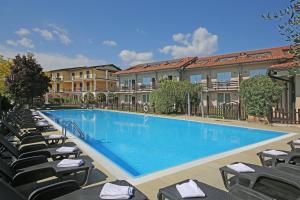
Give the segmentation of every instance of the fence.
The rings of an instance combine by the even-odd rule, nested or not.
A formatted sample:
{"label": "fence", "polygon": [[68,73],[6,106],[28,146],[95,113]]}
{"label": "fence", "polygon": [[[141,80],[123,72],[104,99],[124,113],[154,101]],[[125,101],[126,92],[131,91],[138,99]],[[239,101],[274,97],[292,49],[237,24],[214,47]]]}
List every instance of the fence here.
{"label": "fence", "polygon": [[300,124],[300,109],[297,110],[295,109],[289,112],[288,112],[283,109],[276,109],[272,111],[270,115],[270,122],[274,123],[291,124]]}
{"label": "fence", "polygon": [[191,115],[208,117],[219,118],[227,119],[242,120],[246,119],[246,113],[244,107],[239,104],[227,104],[229,105],[211,106],[201,107],[197,105],[192,105],[191,108]]}

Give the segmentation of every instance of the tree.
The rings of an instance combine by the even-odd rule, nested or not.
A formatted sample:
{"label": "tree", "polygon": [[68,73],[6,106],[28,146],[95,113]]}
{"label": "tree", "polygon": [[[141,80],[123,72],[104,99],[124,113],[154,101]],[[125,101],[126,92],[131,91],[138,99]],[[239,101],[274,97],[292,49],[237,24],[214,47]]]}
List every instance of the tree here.
{"label": "tree", "polygon": [[89,92],[85,94],[84,97],[84,103],[88,104],[92,104],[95,103],[95,97],[93,93]]}
{"label": "tree", "polygon": [[268,20],[280,20],[281,23],[278,25],[281,36],[282,34],[286,39],[287,41],[291,43],[291,52],[295,55],[294,59],[299,61],[300,59],[300,50],[299,46],[300,42],[300,32],[299,28],[300,22],[300,0],[289,0],[289,5],[288,5],[284,8],[273,13],[271,13],[263,14],[263,18],[267,19]]}
{"label": "tree", "polygon": [[98,93],[96,96],[96,101],[99,102],[103,103],[106,102],[106,95],[103,93]]}
{"label": "tree", "polygon": [[5,82],[6,77],[9,75],[11,66],[13,64],[10,61],[6,60],[4,60],[3,56],[0,55],[0,96],[10,96],[8,95],[7,88]]}
{"label": "tree", "polygon": [[183,112],[186,105],[187,105],[188,95],[189,94],[190,95],[190,99],[192,103],[198,103],[199,101],[199,94],[201,91],[201,86],[198,84],[192,84],[188,81],[178,81],[162,80],[159,84],[159,89],[156,90],[150,93],[150,103],[155,106],[156,111],[160,112],[161,113],[166,113],[166,114],[174,112],[176,113],[180,110],[182,112]]}
{"label": "tree", "polygon": [[282,93],[283,88],[278,84],[277,83],[272,81],[270,77],[264,76],[255,76],[257,77],[250,78],[246,80],[242,81],[240,88],[240,95],[242,99],[246,106],[247,113],[251,115],[262,117],[268,116],[269,113],[272,107],[276,105],[279,101]]}
{"label": "tree", "polygon": [[43,73],[41,65],[37,63],[36,58],[35,60],[34,55],[30,53],[22,56],[18,55],[13,59],[13,63],[6,81],[8,91],[12,98],[18,103],[22,104],[27,103],[32,105],[34,97],[42,97],[48,90],[50,79]]}

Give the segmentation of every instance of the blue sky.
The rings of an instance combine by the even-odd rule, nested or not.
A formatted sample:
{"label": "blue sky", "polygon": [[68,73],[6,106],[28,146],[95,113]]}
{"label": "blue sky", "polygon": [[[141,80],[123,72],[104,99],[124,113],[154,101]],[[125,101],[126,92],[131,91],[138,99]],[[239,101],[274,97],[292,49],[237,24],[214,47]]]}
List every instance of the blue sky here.
{"label": "blue sky", "polygon": [[6,57],[12,57],[17,53],[33,52],[45,69],[54,69],[62,67],[69,67],[113,63],[123,68],[138,63],[170,59],[187,56],[203,56],[284,45],[288,44],[278,32],[277,27],[278,22],[264,20],[260,15],[269,11],[275,11],[286,6],[289,1],[283,0],[170,0],[92,0],[81,1],[69,0],[45,0],[41,1],[33,0],[20,1],[12,0],[0,0],[0,22],[1,26],[0,39],[0,53]]}

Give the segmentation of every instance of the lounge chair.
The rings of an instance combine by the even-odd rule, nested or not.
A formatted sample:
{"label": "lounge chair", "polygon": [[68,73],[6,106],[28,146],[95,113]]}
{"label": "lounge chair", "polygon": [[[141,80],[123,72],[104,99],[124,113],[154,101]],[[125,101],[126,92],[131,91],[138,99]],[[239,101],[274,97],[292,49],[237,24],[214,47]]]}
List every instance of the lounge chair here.
{"label": "lounge chair", "polygon": [[292,152],[280,150],[281,151],[286,153],[286,155],[271,155],[267,153],[264,152],[266,151],[262,151],[256,154],[258,155],[263,166],[270,167],[276,167],[277,164],[280,163],[294,164],[296,165],[300,164],[300,151],[292,151]]}
{"label": "lounge chair", "polygon": [[60,142],[63,144],[67,138],[66,136],[62,135],[61,138],[53,138],[50,136],[43,136],[40,131],[35,131],[23,132],[19,129],[10,125],[5,119],[1,119],[0,122],[4,126],[9,130],[11,134],[9,135],[12,135],[16,137],[20,140],[21,144],[27,144],[35,142],[44,142],[48,144],[48,145],[57,144]]}
{"label": "lounge chair", "polygon": [[296,151],[300,149],[300,143],[299,142],[295,142],[295,140],[293,140],[289,142],[286,144],[290,145],[292,151]]}
{"label": "lounge chair", "polygon": [[[91,187],[78,190],[60,197],[55,200],[98,200],[104,200],[98,195],[100,195],[100,191],[101,191],[104,185],[105,184],[101,184],[101,185]],[[130,200],[147,200],[148,198],[139,190],[126,181],[122,180],[118,180],[111,182],[111,183],[124,186],[130,186],[134,188],[134,193]],[[76,189],[76,184],[74,181],[74,186]]]}
{"label": "lounge chair", "polygon": [[176,187],[177,184],[181,184],[186,182],[190,180],[186,180],[179,183],[174,184],[170,186],[160,189],[157,196],[158,200],[170,199],[171,200],[183,200],[187,199],[200,200],[273,200],[273,199],[256,191],[253,190],[240,185],[237,185],[230,189],[228,193],[224,191],[211,186],[201,182],[194,180],[204,193],[205,193],[206,197],[202,198],[182,198]]}
{"label": "lounge chair", "polygon": [[2,136],[0,136],[0,145],[2,145],[5,150],[9,152],[17,159],[35,156],[42,155],[46,156],[47,158],[51,158],[54,160],[56,160],[70,157],[71,156],[77,157],[81,154],[81,150],[79,149],[78,149],[73,152],[65,153],[57,152],[57,148],[50,148],[45,144],[38,144],[28,145],[24,146],[19,149],[17,148],[8,141]]}
{"label": "lounge chair", "polygon": [[78,185],[74,184],[74,181],[65,181],[58,183],[53,184],[38,188],[34,189],[30,189],[33,190],[27,193],[29,194],[23,194],[15,188],[10,185],[6,182],[0,179],[0,193],[1,199],[6,200],[51,200],[62,195],[72,192],[80,188]]}
{"label": "lounge chair", "polygon": [[[75,167],[59,167],[57,166],[60,161],[56,161],[40,163],[27,167],[21,168],[17,165],[17,169],[6,163],[4,160],[0,159],[0,175],[3,180],[5,180],[15,186],[23,185],[29,183],[54,176],[60,179],[68,175],[73,174],[80,173],[84,172],[84,177],[81,184],[86,184],[90,173],[94,166],[86,157],[79,157],[85,162],[81,166]],[[30,165],[31,163],[36,161],[37,159],[33,157],[33,161],[29,158],[25,161]],[[34,173],[43,173],[41,174],[34,175]],[[24,161],[21,165],[25,166]],[[42,158],[39,159],[42,160]]]}
{"label": "lounge chair", "polygon": [[[289,199],[294,200],[300,197],[300,176],[294,173],[295,169],[293,165],[282,164],[278,164],[278,167],[274,168],[269,168],[251,164],[245,163],[246,165],[255,170],[255,172],[244,172],[240,173],[235,171],[226,166],[219,169],[221,173],[225,187],[229,190],[236,185],[241,185],[257,191],[268,196],[272,197],[276,199]],[[283,198],[284,196],[289,198]]]}

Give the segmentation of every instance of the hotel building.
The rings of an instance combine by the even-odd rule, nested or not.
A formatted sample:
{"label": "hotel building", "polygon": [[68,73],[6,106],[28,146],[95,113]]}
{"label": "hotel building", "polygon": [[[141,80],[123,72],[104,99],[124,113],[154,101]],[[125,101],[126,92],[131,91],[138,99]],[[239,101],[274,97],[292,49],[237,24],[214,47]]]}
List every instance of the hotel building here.
{"label": "hotel building", "polygon": [[[118,95],[119,103],[129,104],[133,104],[137,103],[142,104],[149,102],[149,96],[150,92],[158,87],[158,83],[160,79],[177,80],[188,80],[193,83],[199,83],[203,85],[202,98],[202,102],[204,106],[217,106],[226,103],[240,103],[239,90],[241,81],[257,75],[267,75],[268,71],[272,66],[290,61],[294,57],[289,52],[289,46],[277,47],[250,51],[246,51],[221,55],[202,57],[189,57],[173,60],[142,64],[136,65],[115,73],[118,78],[118,89],[116,92]],[[298,75],[294,83],[298,87],[294,87],[292,84],[280,81],[285,89],[282,95],[282,99],[281,103],[278,107],[288,110],[300,107],[299,103],[294,103],[299,101],[300,96],[298,91],[300,86]],[[297,94],[298,96],[294,98],[293,93]]]}
{"label": "hotel building", "polygon": [[112,64],[108,64],[106,65],[102,65],[86,67],[78,67],[53,70],[46,73],[51,77],[51,84],[48,95],[48,98],[59,97],[65,97],[70,96],[74,98],[74,100],[80,100],[85,94],[90,92],[95,96],[99,93],[103,93],[107,95],[110,92],[114,92],[116,89],[116,85],[117,79],[114,73],[120,70],[119,68]]}

